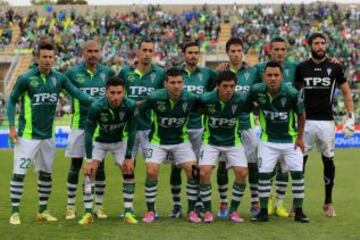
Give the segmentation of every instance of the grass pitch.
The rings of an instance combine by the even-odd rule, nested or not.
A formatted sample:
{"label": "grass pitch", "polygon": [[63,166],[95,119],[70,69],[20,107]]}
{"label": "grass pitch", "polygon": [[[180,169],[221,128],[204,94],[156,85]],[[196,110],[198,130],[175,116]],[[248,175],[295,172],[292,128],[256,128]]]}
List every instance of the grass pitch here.
{"label": "grass pitch", "polygon": [[[63,150],[58,150],[54,164],[52,193],[49,203],[49,209],[60,221],[53,223],[35,222],[38,200],[38,196],[36,186],[37,176],[31,169],[25,180],[25,190],[20,207],[22,224],[18,226],[13,226],[8,223],[10,211],[9,188],[13,162],[11,150],[0,150],[0,239],[134,239],[139,240],[152,239],[170,240],[183,239],[227,239],[327,239],[360,239],[360,212],[357,207],[360,202],[360,182],[358,178],[360,167],[360,149],[336,150],[336,183],[334,193],[334,201],[338,217],[330,219],[325,217],[321,207],[323,202],[324,194],[322,175],[322,164],[318,153],[312,154],[308,161],[305,183],[305,194],[304,209],[310,220],[310,224],[295,223],[292,219],[283,219],[273,216],[268,223],[256,223],[250,222],[249,202],[249,187],[239,208],[240,213],[247,221],[242,224],[235,224],[216,218],[214,224],[190,224],[184,219],[171,219],[167,217],[172,205],[169,187],[169,166],[164,164],[161,168],[157,203],[157,208],[161,218],[158,222],[148,225],[140,223],[136,225],[128,225],[117,217],[123,209],[120,172],[109,157],[106,161],[106,168],[107,182],[104,206],[110,218],[106,220],[96,220],[93,224],[86,226],[77,225],[77,220],[65,221],[66,197],[66,181],[69,164],[69,159],[65,158]],[[136,193],[134,206],[139,220],[141,220],[146,207],[144,194],[145,170],[144,161],[138,160],[136,171]],[[78,217],[82,216],[83,212],[82,195],[78,187],[77,201]],[[213,209],[217,210],[218,206],[216,184],[213,184]],[[291,204],[291,190],[288,189],[285,205],[290,208]],[[183,206],[186,206],[185,187],[183,183],[182,198]]]}

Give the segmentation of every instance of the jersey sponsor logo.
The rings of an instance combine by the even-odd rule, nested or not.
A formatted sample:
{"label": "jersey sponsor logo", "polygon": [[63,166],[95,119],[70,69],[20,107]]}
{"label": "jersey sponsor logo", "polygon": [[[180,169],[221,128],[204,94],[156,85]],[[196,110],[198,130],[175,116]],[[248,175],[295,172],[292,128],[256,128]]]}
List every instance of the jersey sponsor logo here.
{"label": "jersey sponsor logo", "polygon": [[272,121],[286,121],[288,118],[288,112],[276,112],[265,110],[263,110],[263,112],[266,118],[271,120]]}
{"label": "jersey sponsor logo", "polygon": [[234,127],[236,123],[237,119],[235,118],[225,118],[209,117],[209,123],[210,127],[215,128],[223,127],[230,128]]}
{"label": "jersey sponsor logo", "polygon": [[110,133],[111,133],[116,130],[124,127],[126,123],[124,122],[120,123],[114,124],[100,124],[100,128],[104,131]]}
{"label": "jersey sponsor logo", "polygon": [[249,91],[250,90],[250,86],[248,85],[243,86],[241,85],[236,85],[235,90],[236,92],[240,92],[245,93]]}
{"label": "jersey sponsor logo", "polygon": [[33,95],[33,105],[45,105],[47,104],[52,105],[57,103],[58,98],[58,94],[56,93],[38,93]]}
{"label": "jersey sponsor logo", "polygon": [[324,78],[318,77],[306,77],[304,78],[305,84],[305,88],[326,88],[330,86],[331,84],[331,78],[329,77],[322,77]]}
{"label": "jersey sponsor logo", "polygon": [[200,94],[204,93],[204,86],[187,85],[184,86],[186,90],[193,93]]}
{"label": "jersey sponsor logo", "polygon": [[83,87],[79,89],[82,89],[80,90],[91,96],[99,96],[97,95],[103,96],[105,95],[105,91],[106,91],[105,87]]}
{"label": "jersey sponsor logo", "polygon": [[147,96],[148,95],[153,91],[156,89],[153,87],[137,86],[129,86],[129,90],[128,95],[130,97]]}
{"label": "jersey sponsor logo", "polygon": [[159,117],[159,124],[160,126],[165,128],[178,127],[182,127],[184,124],[186,120],[186,117],[178,118]]}

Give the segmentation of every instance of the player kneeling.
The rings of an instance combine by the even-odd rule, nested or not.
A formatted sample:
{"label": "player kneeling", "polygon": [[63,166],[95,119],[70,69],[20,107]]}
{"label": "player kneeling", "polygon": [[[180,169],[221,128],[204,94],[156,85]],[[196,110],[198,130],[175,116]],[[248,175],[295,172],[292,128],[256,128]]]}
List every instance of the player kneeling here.
{"label": "player kneeling", "polygon": [[[87,118],[85,129],[85,140],[86,156],[87,160],[84,169],[85,178],[84,195],[85,214],[78,224],[90,224],[93,220],[93,193],[92,182],[94,181],[98,167],[105,158],[108,152],[112,153],[116,163],[119,167],[123,176],[123,191],[125,219],[126,223],[138,223],[134,216],[133,202],[135,186],[134,175],[134,166],[132,153],[136,131],[136,118],[138,114],[138,110],[136,106],[136,102],[124,96],[125,95],[124,82],[117,77],[112,77],[106,84],[106,96],[98,100],[91,105]],[[93,138],[94,136],[95,142],[93,143]]]}

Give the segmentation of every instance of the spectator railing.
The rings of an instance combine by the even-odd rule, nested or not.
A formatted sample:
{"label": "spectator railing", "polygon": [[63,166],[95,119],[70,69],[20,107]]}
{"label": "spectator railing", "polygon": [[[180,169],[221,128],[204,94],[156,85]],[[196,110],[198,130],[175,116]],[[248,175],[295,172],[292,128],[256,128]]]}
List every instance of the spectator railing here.
{"label": "spectator railing", "polygon": [[17,66],[20,64],[19,58],[20,60],[20,55],[18,54],[16,54],[12,61],[10,66],[4,78],[3,84],[3,88],[4,94],[6,97],[9,93],[8,88],[13,81],[15,81],[15,74]]}

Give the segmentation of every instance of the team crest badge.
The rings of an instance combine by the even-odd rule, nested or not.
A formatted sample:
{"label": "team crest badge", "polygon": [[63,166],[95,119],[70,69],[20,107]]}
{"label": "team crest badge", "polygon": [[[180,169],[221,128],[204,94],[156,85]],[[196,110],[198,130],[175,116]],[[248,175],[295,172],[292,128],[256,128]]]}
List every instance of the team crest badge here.
{"label": "team crest badge", "polygon": [[105,73],[101,73],[100,75],[100,79],[104,82],[105,82],[106,77]]}
{"label": "team crest badge", "polygon": [[125,114],[124,112],[120,112],[119,115],[120,120],[123,121]]}
{"label": "team crest badge", "polygon": [[202,73],[198,73],[197,76],[200,82],[204,81],[203,80],[203,74]]}
{"label": "team crest badge", "polygon": [[327,73],[329,77],[332,71],[332,69],[331,68],[327,68]]}
{"label": "team crest badge", "polygon": [[281,97],[281,101],[280,99],[282,107],[284,107],[286,103],[286,101],[287,101],[285,97],[283,97],[282,99]]}
{"label": "team crest badge", "polygon": [[232,108],[232,113],[235,114],[238,106],[236,105],[232,105],[231,110]]}
{"label": "team crest badge", "polygon": [[128,81],[132,82],[135,81],[135,76],[132,74],[128,75],[128,79],[127,77]]}
{"label": "team crest badge", "polygon": [[57,81],[55,77],[51,77],[51,81],[54,87],[55,86],[57,85]]}
{"label": "team crest badge", "polygon": [[150,76],[151,83],[152,81],[153,83],[156,77],[156,73],[152,73]]}
{"label": "team crest badge", "polygon": [[284,72],[287,77],[289,76],[289,69],[285,69],[285,71]]}
{"label": "team crest badge", "polygon": [[184,112],[186,112],[188,104],[187,103],[183,103],[182,106]]}
{"label": "team crest badge", "polygon": [[75,81],[81,84],[85,82],[85,77],[86,76],[82,75],[79,74],[75,76]]}
{"label": "team crest badge", "polygon": [[260,103],[264,105],[265,103],[266,105],[266,99],[264,97],[260,96],[259,97],[258,99]]}
{"label": "team crest badge", "polygon": [[247,71],[244,75],[246,81],[248,81],[250,75]]}

